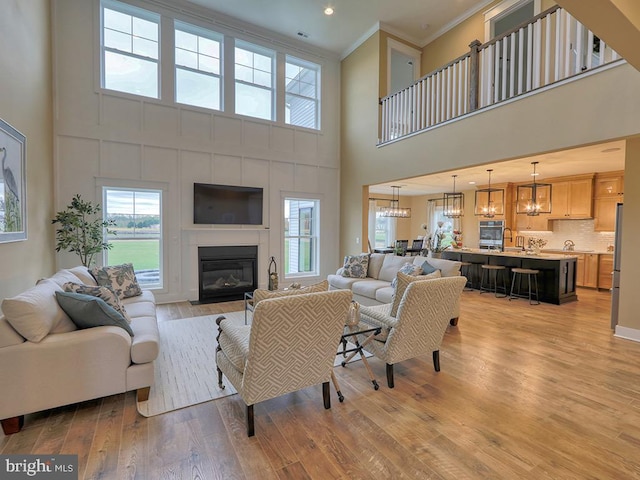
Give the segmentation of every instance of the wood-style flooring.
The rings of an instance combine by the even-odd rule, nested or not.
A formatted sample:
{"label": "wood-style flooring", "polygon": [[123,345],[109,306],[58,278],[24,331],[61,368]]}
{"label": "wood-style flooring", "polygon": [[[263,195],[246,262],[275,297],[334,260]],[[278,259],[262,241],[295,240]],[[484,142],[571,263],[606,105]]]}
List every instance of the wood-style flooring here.
{"label": "wood-style flooring", "polygon": [[[236,395],[147,419],[137,414],[134,393],[121,394],[26,416],[24,431],[9,437],[0,436],[0,453],[79,454],[80,478],[95,479],[368,479],[621,479],[640,478],[640,344],[614,337],[609,327],[610,294],[580,289],[578,301],[560,306],[544,304],[531,307],[525,300],[510,301],[474,291],[463,293],[459,325],[448,329],[441,351],[441,373],[433,370],[431,354],[396,365],[394,390],[386,386],[384,364],[375,358],[369,361],[381,386],[375,392],[360,361],[336,370],[346,400],[339,404],[332,387],[332,409],[323,409],[320,385],[256,405],[256,437],[246,438],[244,402]],[[159,321],[243,309],[243,302],[197,306],[184,302],[158,306]]]}

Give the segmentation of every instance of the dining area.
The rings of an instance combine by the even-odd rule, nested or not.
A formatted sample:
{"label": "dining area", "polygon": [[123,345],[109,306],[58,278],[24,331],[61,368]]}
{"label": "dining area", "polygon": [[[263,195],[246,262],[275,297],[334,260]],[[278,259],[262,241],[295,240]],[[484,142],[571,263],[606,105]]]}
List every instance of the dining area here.
{"label": "dining area", "polygon": [[394,246],[373,248],[373,253],[393,253],[399,256],[407,256],[405,255],[413,256],[422,254],[426,255],[428,249],[424,242],[423,238],[413,239],[410,247],[408,239],[402,240],[396,240],[395,244]]}

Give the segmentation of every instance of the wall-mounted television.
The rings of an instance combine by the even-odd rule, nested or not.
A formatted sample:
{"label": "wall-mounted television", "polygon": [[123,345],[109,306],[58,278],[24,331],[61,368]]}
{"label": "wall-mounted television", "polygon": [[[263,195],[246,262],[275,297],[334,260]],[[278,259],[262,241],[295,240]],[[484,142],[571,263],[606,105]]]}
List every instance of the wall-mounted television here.
{"label": "wall-mounted television", "polygon": [[214,184],[194,183],[194,224],[223,225],[263,225],[263,188]]}

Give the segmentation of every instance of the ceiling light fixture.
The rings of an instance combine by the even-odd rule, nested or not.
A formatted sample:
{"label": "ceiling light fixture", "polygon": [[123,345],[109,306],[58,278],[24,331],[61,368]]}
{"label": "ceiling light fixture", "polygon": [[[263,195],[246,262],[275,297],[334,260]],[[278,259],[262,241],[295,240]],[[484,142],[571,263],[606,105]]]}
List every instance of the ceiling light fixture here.
{"label": "ceiling light fixture", "polygon": [[334,11],[334,9],[330,6],[329,6],[324,9],[324,14],[328,16],[329,16],[333,15]]}
{"label": "ceiling light fixture", "polygon": [[540,162],[530,162],[533,166],[533,171],[532,175],[534,179],[533,184],[518,185],[516,193],[517,198],[516,209],[516,214],[525,214],[531,216],[536,216],[542,213],[551,213],[551,205],[552,185],[548,183],[540,183],[536,182],[536,165]]}
{"label": "ceiling light fixture", "polygon": [[482,216],[486,218],[492,218],[498,215],[504,215],[504,189],[495,188],[491,188],[491,175],[492,169],[487,169],[489,176],[489,181],[488,188],[480,189],[476,190],[475,195],[475,209],[474,214],[478,216]]}
{"label": "ceiling light fixture", "polygon": [[456,179],[457,175],[452,175],[454,180],[453,187],[453,192],[449,193],[444,193],[444,198],[443,196],[444,204],[443,215],[449,218],[461,218],[464,214],[464,194],[460,192],[455,192]]}
{"label": "ceiling light fixture", "polygon": [[392,190],[392,198],[390,201],[390,205],[386,207],[380,207],[379,212],[381,217],[404,218],[411,218],[411,208],[401,208],[399,204],[399,192],[400,186],[391,186]]}

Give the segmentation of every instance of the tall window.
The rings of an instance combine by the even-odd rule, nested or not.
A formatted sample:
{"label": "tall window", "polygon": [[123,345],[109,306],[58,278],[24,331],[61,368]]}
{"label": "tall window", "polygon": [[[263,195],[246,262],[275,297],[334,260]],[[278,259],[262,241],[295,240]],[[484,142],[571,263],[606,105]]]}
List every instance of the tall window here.
{"label": "tall window", "polygon": [[160,16],[151,12],[112,0],[103,0],[101,4],[102,8],[102,87],[108,89],[150,97],[159,98],[159,28]]}
{"label": "tall window", "polygon": [[274,113],[275,87],[274,74],[275,52],[240,40],[236,40],[235,49],[235,113],[268,120],[274,120]]}
{"label": "tall window", "polygon": [[382,217],[377,204],[376,200],[370,198],[369,203],[368,228],[368,241],[373,249],[378,248],[386,248],[394,245],[396,238],[396,229],[397,219],[390,217]]}
{"label": "tall window", "polygon": [[286,56],[285,83],[286,96],[285,101],[285,123],[315,129],[319,129],[319,90],[320,66],[291,56]]}
{"label": "tall window", "polygon": [[117,234],[106,237],[112,245],[111,249],[105,251],[105,265],[116,265],[124,263],[132,263],[139,283],[146,288],[160,288],[163,284],[161,245],[162,245],[162,221],[161,208],[162,192],[158,190],[135,190],[104,187],[103,192],[104,217],[115,220],[116,225],[113,229]]}
{"label": "tall window", "polygon": [[319,200],[307,199],[284,198],[285,225],[284,240],[285,241],[284,264],[285,277],[312,275],[319,274],[318,264],[319,240]]}
{"label": "tall window", "polygon": [[191,105],[217,110],[221,110],[222,68],[221,60],[222,42],[222,35],[181,22],[175,21],[175,50],[176,102]]}

